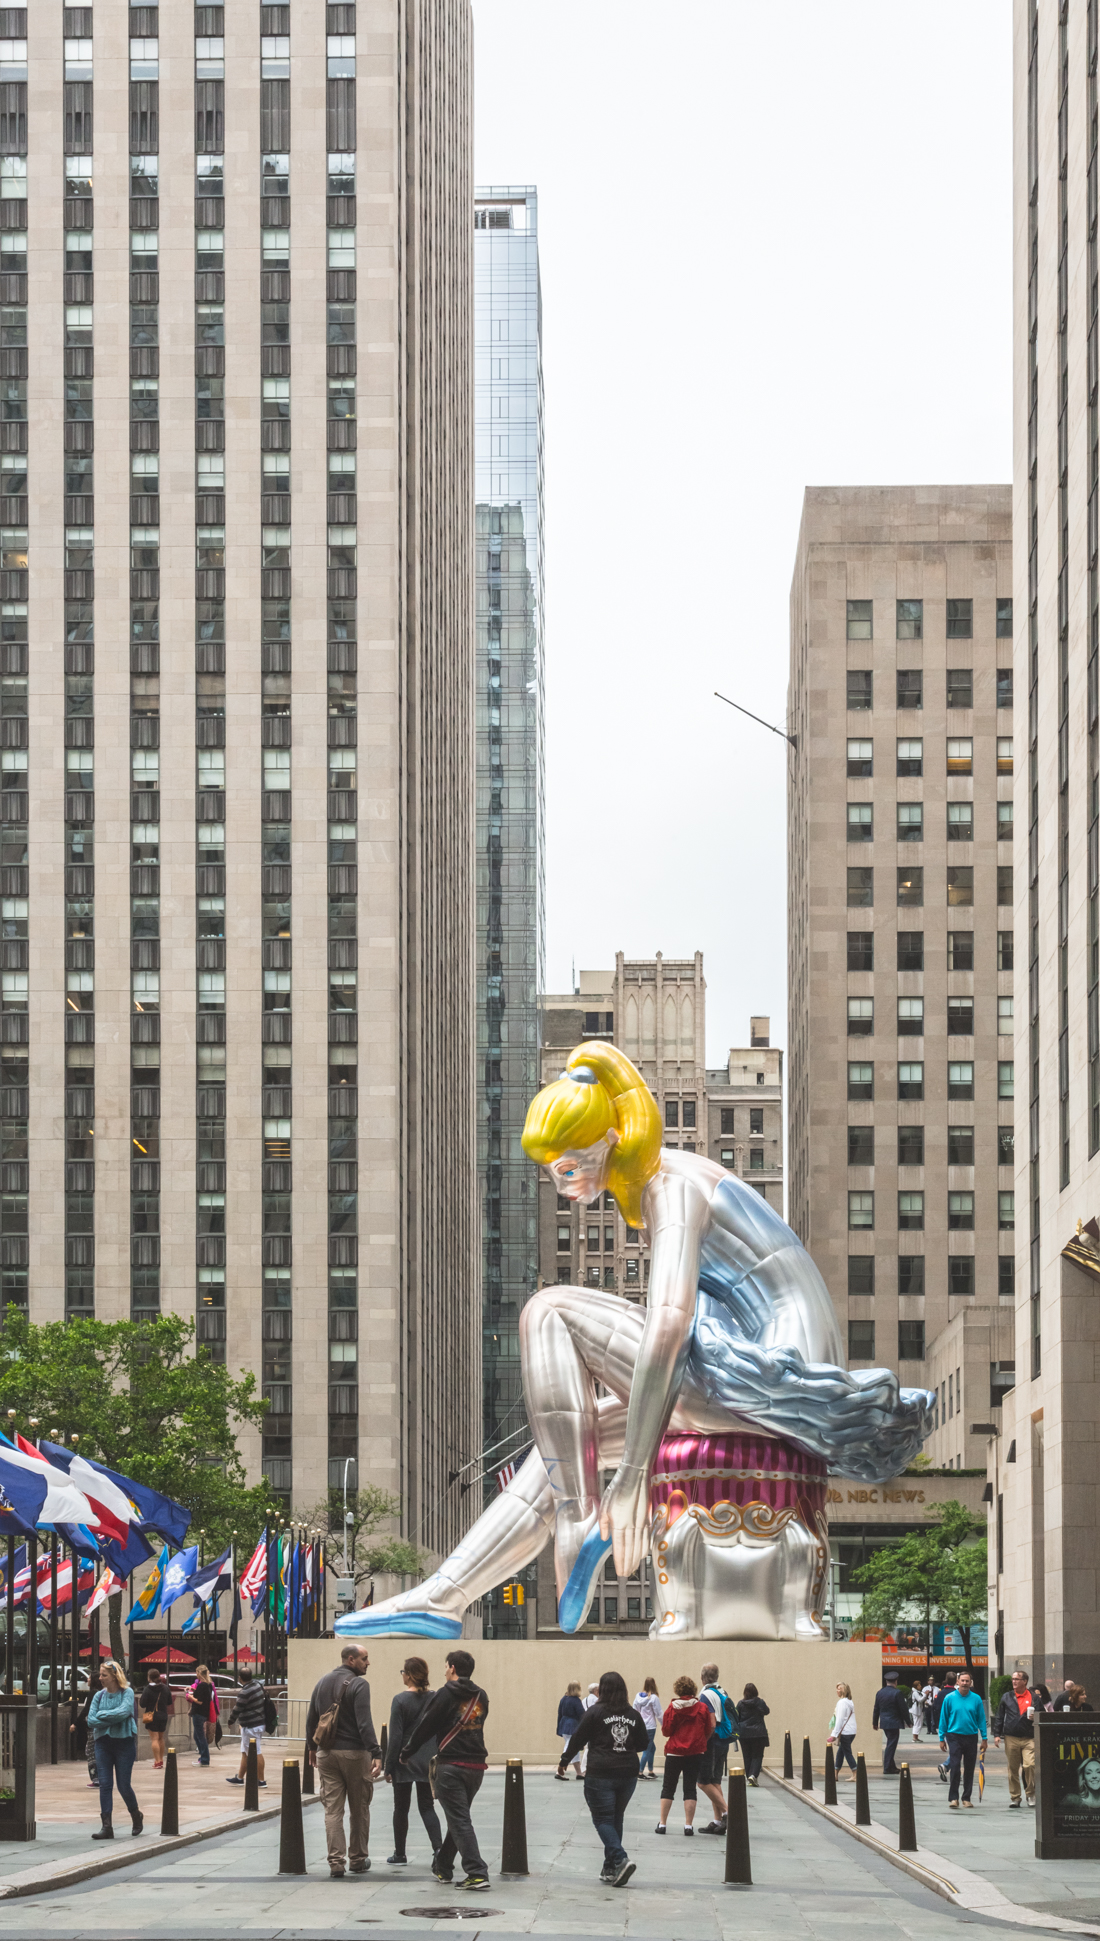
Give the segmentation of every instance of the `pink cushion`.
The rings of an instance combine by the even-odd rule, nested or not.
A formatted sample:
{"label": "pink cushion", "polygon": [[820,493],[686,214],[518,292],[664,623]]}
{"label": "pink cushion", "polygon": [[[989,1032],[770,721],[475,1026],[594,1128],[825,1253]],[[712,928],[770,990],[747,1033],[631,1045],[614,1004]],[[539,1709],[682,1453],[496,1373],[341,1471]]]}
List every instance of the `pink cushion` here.
{"label": "pink cushion", "polygon": [[737,1432],[713,1436],[686,1435],[666,1436],[659,1447],[651,1483],[651,1510],[667,1508],[670,1523],[694,1504],[709,1510],[722,1503],[740,1507],[758,1502],[775,1511],[793,1510],[808,1524],[824,1514],[828,1471],[823,1461],[778,1438]]}

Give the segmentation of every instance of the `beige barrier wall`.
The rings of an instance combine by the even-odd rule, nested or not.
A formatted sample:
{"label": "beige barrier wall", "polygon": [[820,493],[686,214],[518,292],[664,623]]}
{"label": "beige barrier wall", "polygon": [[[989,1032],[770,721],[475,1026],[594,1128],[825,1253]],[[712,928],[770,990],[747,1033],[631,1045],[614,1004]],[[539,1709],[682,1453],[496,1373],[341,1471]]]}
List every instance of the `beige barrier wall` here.
{"label": "beige barrier wall", "polygon": [[[654,1645],[643,1638],[528,1641],[471,1641],[477,1682],[488,1692],[490,1707],[486,1737],[491,1763],[518,1756],[530,1765],[556,1762],[560,1747],[555,1734],[558,1701],[570,1681],[580,1682],[583,1690],[605,1670],[620,1670],[633,1697],[648,1674],[656,1677],[663,1702],[671,1700],[673,1680],[684,1671],[697,1680],[704,1661],[717,1662],[722,1685],[737,1699],[746,1681],[754,1682],[770,1708],[768,1764],[781,1761],[784,1731],[790,1730],[798,1764],[803,1735],[809,1735],[816,1759],[821,1759],[838,1680],[850,1683],[856,1706],[859,1750],[873,1752],[871,1721],[874,1695],[881,1683],[881,1647],[869,1644],[700,1643]],[[442,1682],[447,1645],[409,1638],[367,1639],[375,1729],[388,1719],[390,1700],[402,1688],[399,1669],[408,1655],[425,1657],[433,1684]],[[292,1640],[289,1645],[289,1696],[307,1700],[317,1678],[340,1662],[339,1640]]]}

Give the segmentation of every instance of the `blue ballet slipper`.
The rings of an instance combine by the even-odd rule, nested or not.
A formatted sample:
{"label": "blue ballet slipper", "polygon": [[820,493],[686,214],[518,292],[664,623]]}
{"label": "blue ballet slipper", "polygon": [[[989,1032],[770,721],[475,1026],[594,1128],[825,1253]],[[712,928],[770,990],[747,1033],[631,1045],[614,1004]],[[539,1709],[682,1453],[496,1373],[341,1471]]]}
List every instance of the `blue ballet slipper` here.
{"label": "blue ballet slipper", "polygon": [[577,1557],[558,1605],[558,1622],[565,1633],[574,1633],[585,1617],[590,1606],[594,1583],[605,1558],[611,1553],[612,1541],[601,1537],[598,1523],[585,1540]]}
{"label": "blue ballet slipper", "polygon": [[441,1640],[454,1640],[462,1636],[462,1619],[431,1612],[373,1612],[369,1607],[338,1617],[335,1621],[336,1634],[342,1636],[410,1636]]}

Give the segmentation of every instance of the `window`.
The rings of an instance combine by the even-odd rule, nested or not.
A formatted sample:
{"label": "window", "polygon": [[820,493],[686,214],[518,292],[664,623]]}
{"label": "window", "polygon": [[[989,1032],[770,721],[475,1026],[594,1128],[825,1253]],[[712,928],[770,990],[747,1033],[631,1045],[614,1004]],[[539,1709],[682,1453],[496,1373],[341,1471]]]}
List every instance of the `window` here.
{"label": "window", "polygon": [[948,1199],[948,1230],[972,1231],[974,1227],[974,1192],[949,1192]]}
{"label": "window", "polygon": [[973,1035],[974,1023],[974,999],[970,996],[948,997],[948,1035]]}
{"label": "window", "polygon": [[1015,1225],[1014,1208],[1014,1190],[999,1190],[998,1195],[998,1229],[1003,1230],[1013,1230]]}
{"label": "window", "polygon": [[897,754],[897,773],[899,777],[907,776],[920,777],[923,773],[923,739],[899,739],[896,744]]}
{"label": "window", "polygon": [[973,931],[950,931],[948,935],[948,971],[973,971],[974,961]]}
{"label": "window", "polygon": [[871,710],[873,706],[873,676],[871,670],[858,670],[848,669],[847,674],[847,707],[850,712]]}
{"label": "window", "polygon": [[761,1147],[750,1148],[750,1170],[762,1170],[764,1167],[764,1153]]}
{"label": "window", "polygon": [[923,705],[923,675],[921,669],[898,669],[896,675],[896,705],[899,710],[921,710]]}
{"label": "window", "polygon": [[973,866],[949,866],[947,870],[947,902],[949,907],[973,907]]}
{"label": "window", "polygon": [[720,1129],[723,1136],[732,1136],[735,1132],[735,1109],[731,1107],[722,1107]]}
{"label": "window", "polygon": [[998,1061],[998,1099],[1007,1100],[1014,1098],[1014,1061]]}
{"label": "window", "polygon": [[571,1229],[568,1224],[559,1222],[557,1229],[557,1253],[569,1253],[571,1249]]}
{"label": "window", "polygon": [[949,1255],[949,1293],[951,1297],[960,1297],[965,1298],[973,1296],[975,1289],[974,1258],[969,1255]]}
{"label": "window", "polygon": [[896,601],[896,639],[922,639],[923,625],[923,600],[902,600]]}
{"label": "window", "polygon": [[973,840],[973,802],[947,802],[947,837],[949,841],[962,841],[969,842]]}
{"label": "window", "polygon": [[920,1166],[924,1164],[924,1126],[899,1126],[897,1132],[898,1166]]}
{"label": "window", "polygon": [[875,1356],[875,1325],[873,1320],[848,1320],[848,1361],[873,1361]]}
{"label": "window", "polygon": [[847,968],[849,972],[872,972],[874,968],[874,933],[870,931],[847,932]]}
{"label": "window", "polygon": [[614,1252],[614,1227],[607,1224],[604,1228],[604,1236],[603,1249],[605,1253]]}
{"label": "window", "polygon": [[996,602],[996,638],[1003,638],[1013,637],[1013,602],[1011,598],[998,598]]}
{"label": "window", "polygon": [[998,907],[1011,907],[1013,900],[1013,864],[998,864],[997,869],[997,901]]}
{"label": "window", "polygon": [[998,709],[1011,709],[1013,705],[1013,671],[1011,667],[1003,668],[999,667],[996,671],[996,704]]}
{"label": "window", "polygon": [[731,1149],[721,1149],[719,1157],[722,1165],[732,1169],[735,1167],[735,1152]]}
{"label": "window", "polygon": [[873,1296],[875,1291],[875,1260],[873,1255],[858,1255],[848,1257],[848,1292],[850,1296]]}
{"label": "window", "polygon": [[847,1033],[848,1037],[874,1035],[874,1005],[873,998],[849,997],[847,1001]]}
{"label": "window", "polygon": [[956,738],[947,740],[947,774],[973,774],[973,738]]}
{"label": "window", "polygon": [[1014,803],[1010,800],[997,803],[997,835],[999,841],[1012,841],[1014,829]]}
{"label": "window", "polygon": [[898,1035],[922,1036],[924,1028],[924,1002],[922,997],[900,997],[897,1002],[897,1029]]}
{"label": "window", "polygon": [[974,1100],[974,1067],[972,1061],[950,1061],[948,1067],[948,1099],[963,1102]]}
{"label": "window", "polygon": [[261,36],[261,79],[289,79],[290,69],[290,36]]}
{"label": "window", "polygon": [[327,40],[327,73],[329,78],[349,78],[354,77],[356,70],[355,62],[356,42],[354,34],[350,35],[328,35]]}
{"label": "window", "polygon": [[867,1191],[850,1191],[848,1195],[848,1225],[850,1230],[874,1229],[874,1193]]}
{"label": "window", "polygon": [[848,1100],[853,1101],[873,1101],[873,1063],[848,1062]]}
{"label": "window", "polygon": [[763,1119],[764,1113],[764,1108],[750,1108],[749,1112],[750,1120],[750,1135],[763,1135],[764,1129]]}
{"label": "window", "polygon": [[327,194],[331,196],[351,196],[355,194],[356,156],[354,152],[329,153],[327,160],[328,186]]}
{"label": "window", "polygon": [[694,1129],[696,1125],[696,1101],[692,1099],[684,1099],[682,1106],[682,1123],[685,1129]]}
{"label": "window", "polygon": [[1010,930],[998,931],[997,954],[997,966],[999,971],[1012,971],[1014,967],[1014,932]]}
{"label": "window", "polygon": [[947,599],[946,631],[948,639],[971,639],[973,630],[973,599]]}
{"label": "window", "polygon": [[916,907],[923,905],[923,867],[899,868],[897,872],[897,902],[899,906]]}
{"label": "window", "polygon": [[873,604],[871,600],[856,600],[848,599],[847,604],[847,639],[852,640],[869,640],[873,638]]}
{"label": "window", "polygon": [[665,1127],[675,1128],[679,1126],[679,1101],[674,1099],[665,1099]]}
{"label": "window", "polygon": [[848,1166],[874,1166],[874,1128],[870,1126],[848,1126]]}
{"label": "window", "polygon": [[921,1320],[898,1320],[898,1361],[919,1361],[924,1359],[925,1349],[925,1323]]}
{"label": "window", "polygon": [[897,935],[897,970],[902,971],[924,971],[924,931],[899,931]]}
{"label": "window", "polygon": [[997,774],[1002,775],[1013,774],[1013,741],[1011,737],[998,737],[996,746],[997,758]]}
{"label": "window", "polygon": [[912,1256],[898,1255],[898,1295],[924,1296],[925,1291],[925,1259],[923,1255]]}
{"label": "window", "polygon": [[946,678],[946,704],[949,709],[969,709],[973,707],[973,668],[948,668]]}
{"label": "window", "polygon": [[972,1166],[974,1162],[974,1126],[948,1125],[948,1164],[954,1166]]}
{"label": "window", "polygon": [[1014,1127],[1010,1125],[997,1127],[997,1164],[1010,1167],[1014,1165]]}
{"label": "window", "polygon": [[997,1003],[998,1035],[1005,1036],[1012,1036],[1014,1032],[1014,1000],[1012,995],[998,997]]}
{"label": "window", "polygon": [[923,805],[919,803],[898,803],[896,810],[896,834],[898,842],[923,842]]}
{"label": "window", "polygon": [[354,229],[347,227],[337,227],[328,229],[328,269],[333,270],[354,270],[356,263],[356,237]]}
{"label": "window", "polygon": [[847,744],[847,774],[849,778],[870,778],[873,773],[873,741],[848,738]]}
{"label": "window", "polygon": [[849,842],[873,841],[873,807],[869,804],[847,804],[847,838]]}
{"label": "window", "polygon": [[923,1062],[907,1062],[898,1064],[898,1100],[922,1100],[924,1096]]}
{"label": "window", "polygon": [[924,1230],[924,1191],[898,1192],[898,1230]]}
{"label": "window", "polygon": [[869,907],[873,906],[873,884],[874,872],[872,867],[848,867],[847,872],[847,904],[848,908]]}
{"label": "window", "polygon": [[998,1291],[1000,1298],[1013,1297],[1015,1290],[1015,1260],[1013,1255],[1001,1255],[998,1260]]}

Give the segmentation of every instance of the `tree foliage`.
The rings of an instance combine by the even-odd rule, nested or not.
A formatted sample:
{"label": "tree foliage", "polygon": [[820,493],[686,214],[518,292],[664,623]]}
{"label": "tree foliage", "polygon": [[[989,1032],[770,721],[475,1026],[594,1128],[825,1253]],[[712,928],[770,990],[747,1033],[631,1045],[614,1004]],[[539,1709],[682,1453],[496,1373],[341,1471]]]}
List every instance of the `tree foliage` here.
{"label": "tree foliage", "polygon": [[881,1547],[853,1576],[863,1590],[862,1626],[891,1630],[903,1619],[922,1621],[931,1647],[931,1626],[937,1622],[961,1631],[967,1670],[972,1672],[971,1625],[986,1621],[988,1605],[987,1582],[987,1546],[983,1523],[958,1501],[949,1501],[932,1511],[928,1527]]}
{"label": "tree foliage", "polygon": [[[425,1569],[426,1557],[413,1543],[379,1530],[381,1524],[399,1515],[399,1499],[370,1484],[347,1496],[347,1551],[351,1574],[357,1587],[374,1576],[387,1573],[420,1576]],[[342,1490],[332,1489],[322,1501],[302,1517],[293,1519],[323,1531],[330,1538],[326,1548],[329,1567],[341,1573],[343,1569],[345,1518],[345,1500]]]}

